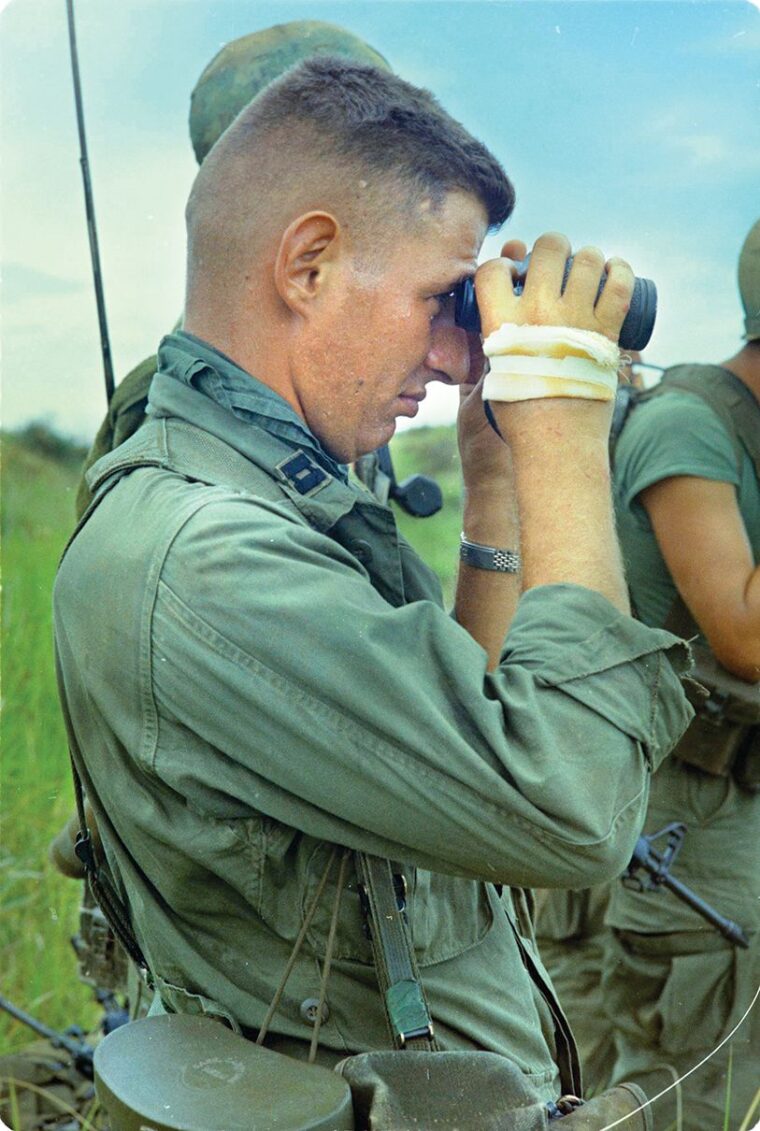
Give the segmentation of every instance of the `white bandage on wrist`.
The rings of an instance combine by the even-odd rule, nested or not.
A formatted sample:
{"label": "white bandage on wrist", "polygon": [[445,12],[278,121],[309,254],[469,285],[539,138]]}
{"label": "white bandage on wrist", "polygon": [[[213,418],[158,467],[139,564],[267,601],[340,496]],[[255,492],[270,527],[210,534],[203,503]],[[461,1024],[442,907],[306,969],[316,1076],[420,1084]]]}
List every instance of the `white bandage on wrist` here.
{"label": "white bandage on wrist", "polygon": [[618,347],[602,334],[570,327],[505,324],[489,335],[483,343],[484,354],[489,358],[490,370],[484,381],[483,400],[516,401],[549,397],[571,397],[602,400],[611,400],[615,395],[620,354]]}

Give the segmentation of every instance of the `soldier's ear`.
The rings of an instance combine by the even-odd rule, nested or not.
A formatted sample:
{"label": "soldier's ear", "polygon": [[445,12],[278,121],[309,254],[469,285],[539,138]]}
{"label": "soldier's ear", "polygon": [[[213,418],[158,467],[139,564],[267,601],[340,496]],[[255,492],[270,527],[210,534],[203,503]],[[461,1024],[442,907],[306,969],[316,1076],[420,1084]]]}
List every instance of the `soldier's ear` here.
{"label": "soldier's ear", "polygon": [[291,223],[282,235],[275,260],[274,275],[275,286],[283,302],[294,312],[307,316],[315,301],[321,297],[329,283],[341,251],[341,230],[338,221],[329,213],[315,211],[300,216]]}

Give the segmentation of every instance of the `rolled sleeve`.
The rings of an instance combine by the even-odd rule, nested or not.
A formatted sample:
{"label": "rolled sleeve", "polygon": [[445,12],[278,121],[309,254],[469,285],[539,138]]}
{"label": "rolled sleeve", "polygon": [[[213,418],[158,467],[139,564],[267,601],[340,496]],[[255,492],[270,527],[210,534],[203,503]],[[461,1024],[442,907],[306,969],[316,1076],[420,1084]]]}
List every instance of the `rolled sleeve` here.
{"label": "rolled sleeve", "polygon": [[693,710],[681,691],[681,677],[687,674],[692,664],[689,645],[665,630],[651,628],[620,612],[599,593],[571,585],[551,585],[530,590],[522,597],[505,645],[502,662],[519,664],[532,672],[534,678],[546,686],[561,688],[564,693],[596,712],[642,744],[651,769],[655,769],[674,746],[693,717]]}
{"label": "rolled sleeve", "polygon": [[[661,656],[664,648],[685,661],[685,648],[669,635],[637,626],[598,595],[576,586],[550,587],[524,595],[499,669],[487,673],[484,650],[433,601],[421,600],[394,608],[371,586],[355,559],[323,534],[240,501],[197,513],[176,539],[164,567],[152,616],[153,690],[159,715],[159,741],[150,768],[201,810],[217,816],[244,817],[253,809],[309,835],[436,871],[521,886],[587,886],[623,871],[644,818],[649,777],[644,746],[659,752],[677,740],[689,714],[674,668]],[[188,745],[194,734],[203,741],[196,757]]]}

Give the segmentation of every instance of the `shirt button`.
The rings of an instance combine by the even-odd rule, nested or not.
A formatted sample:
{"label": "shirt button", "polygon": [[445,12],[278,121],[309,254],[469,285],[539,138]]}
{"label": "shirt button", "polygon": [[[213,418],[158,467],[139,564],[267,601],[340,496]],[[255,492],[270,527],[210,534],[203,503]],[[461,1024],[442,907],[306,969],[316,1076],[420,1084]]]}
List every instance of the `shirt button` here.
{"label": "shirt button", "polygon": [[[319,999],[315,998],[308,998],[301,1003],[300,1010],[301,1017],[307,1024],[312,1025],[316,1022],[319,1006]],[[329,1009],[325,1001],[322,1008],[322,1023],[325,1023],[329,1017]]]}
{"label": "shirt button", "polygon": [[372,561],[373,555],[372,549],[370,545],[367,541],[360,539],[356,539],[351,542],[349,547],[353,555],[363,564],[368,564]]}

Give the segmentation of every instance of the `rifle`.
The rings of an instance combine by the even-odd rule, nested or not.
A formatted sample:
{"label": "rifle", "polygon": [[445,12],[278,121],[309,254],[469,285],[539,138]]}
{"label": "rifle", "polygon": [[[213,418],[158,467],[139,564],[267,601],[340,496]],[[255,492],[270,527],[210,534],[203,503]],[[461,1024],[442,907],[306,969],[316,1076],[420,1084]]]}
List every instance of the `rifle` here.
{"label": "rifle", "polygon": [[61,1033],[45,1025],[12,1003],[0,994],[0,1008],[18,1020],[49,1041],[53,1047],[66,1051],[72,1058],[76,1070],[87,1079],[92,1080],[94,1075],[93,1066],[94,1047],[70,1033]]}
{"label": "rifle", "polygon": [[[687,830],[684,824],[675,822],[648,836],[643,835],[638,838],[631,861],[622,879],[624,885],[638,891],[658,891],[664,886],[705,919],[729,941],[740,948],[749,948],[749,942],[743,930],[738,924],[724,916],[700,897],[690,888],[670,874],[670,869],[680,848]],[[667,836],[667,845],[661,853],[653,847],[653,842]],[[648,874],[647,878],[640,878],[637,874],[641,868]]]}

